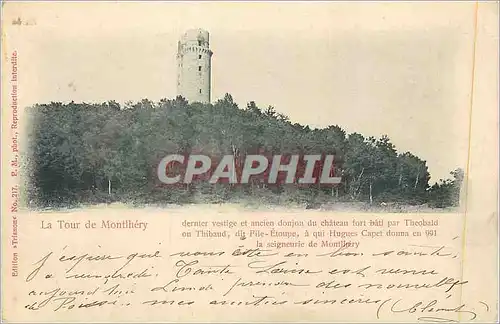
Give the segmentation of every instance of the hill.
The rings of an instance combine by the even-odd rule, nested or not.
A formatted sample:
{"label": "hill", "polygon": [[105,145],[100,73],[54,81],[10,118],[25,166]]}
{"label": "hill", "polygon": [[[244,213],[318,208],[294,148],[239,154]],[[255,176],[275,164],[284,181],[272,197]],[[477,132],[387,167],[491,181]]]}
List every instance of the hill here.
{"label": "hill", "polygon": [[[189,103],[180,97],[155,103],[145,99],[136,103],[128,103],[122,107],[114,101],[99,104],[69,103],[38,104],[28,108],[27,151],[23,157],[24,173],[26,180],[26,202],[31,207],[66,206],[77,204],[95,204],[105,202],[122,202],[140,204],[156,204],[209,202],[258,201],[274,204],[298,204],[312,208],[337,202],[360,202],[372,205],[424,205],[443,208],[457,206],[463,174],[459,169],[451,172],[453,179],[440,181],[433,186],[429,185],[430,175],[425,161],[410,152],[399,153],[386,135],[380,138],[366,137],[358,133],[347,134],[338,124],[317,130],[291,122],[287,116],[279,113],[271,106],[261,110],[253,101],[241,110],[227,93],[224,98],[213,104]],[[238,158],[263,151],[275,154],[334,154],[336,159],[335,173],[343,178],[341,184],[334,187],[326,187],[313,184],[305,186],[270,184],[256,180],[246,185],[208,184],[205,180],[168,188],[158,186],[156,166],[161,158],[168,154],[201,153],[212,156],[233,155]]]}

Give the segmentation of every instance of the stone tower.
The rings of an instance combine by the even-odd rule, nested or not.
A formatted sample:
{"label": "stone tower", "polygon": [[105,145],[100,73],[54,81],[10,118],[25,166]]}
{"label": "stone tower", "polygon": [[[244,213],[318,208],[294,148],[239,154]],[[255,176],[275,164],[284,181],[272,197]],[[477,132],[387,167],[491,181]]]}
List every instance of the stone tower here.
{"label": "stone tower", "polygon": [[209,47],[209,33],[201,29],[193,29],[185,32],[178,44],[177,61],[178,66],[177,83],[177,94],[182,96],[190,102],[196,102],[209,103],[211,98],[211,60],[212,52]]}

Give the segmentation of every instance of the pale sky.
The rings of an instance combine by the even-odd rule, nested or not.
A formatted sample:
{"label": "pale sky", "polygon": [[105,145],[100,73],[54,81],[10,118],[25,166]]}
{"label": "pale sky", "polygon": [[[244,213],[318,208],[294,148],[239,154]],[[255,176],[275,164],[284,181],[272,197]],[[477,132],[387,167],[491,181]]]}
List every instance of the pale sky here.
{"label": "pale sky", "polygon": [[[129,100],[172,98],[176,97],[176,47],[180,35],[188,28],[202,28],[210,31],[210,46],[214,53],[212,61],[212,100],[221,98],[227,91],[242,108],[252,99],[262,108],[272,105],[295,122],[320,127],[337,124],[349,132],[358,132],[366,136],[387,134],[400,152],[410,151],[427,161],[434,182],[458,167],[465,168],[468,138],[468,122],[472,69],[474,4],[465,2],[380,3],[340,2],[318,3],[157,3],[14,3],[5,5],[5,21],[20,17],[24,24],[6,29],[7,55],[14,50],[18,51],[20,106],[53,101],[98,102],[114,100],[122,103]],[[484,15],[494,15],[497,8],[487,7]]]}

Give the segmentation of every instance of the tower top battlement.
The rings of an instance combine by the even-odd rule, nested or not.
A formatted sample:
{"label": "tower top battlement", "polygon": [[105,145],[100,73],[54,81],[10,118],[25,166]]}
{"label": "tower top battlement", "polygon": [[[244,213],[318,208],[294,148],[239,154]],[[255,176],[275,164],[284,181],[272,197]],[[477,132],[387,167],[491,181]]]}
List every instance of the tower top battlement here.
{"label": "tower top battlement", "polygon": [[182,36],[181,39],[181,43],[186,46],[200,46],[208,48],[209,46],[209,32],[205,30],[199,28],[197,29],[190,29],[185,32]]}

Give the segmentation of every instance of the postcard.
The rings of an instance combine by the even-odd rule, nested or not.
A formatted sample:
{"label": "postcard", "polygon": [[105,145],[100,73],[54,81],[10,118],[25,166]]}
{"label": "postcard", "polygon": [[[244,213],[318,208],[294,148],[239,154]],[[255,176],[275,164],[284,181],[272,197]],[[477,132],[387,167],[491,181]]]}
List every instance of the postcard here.
{"label": "postcard", "polygon": [[6,322],[387,322],[430,323],[492,322],[498,319],[498,2],[6,2],[2,7],[2,320]]}

